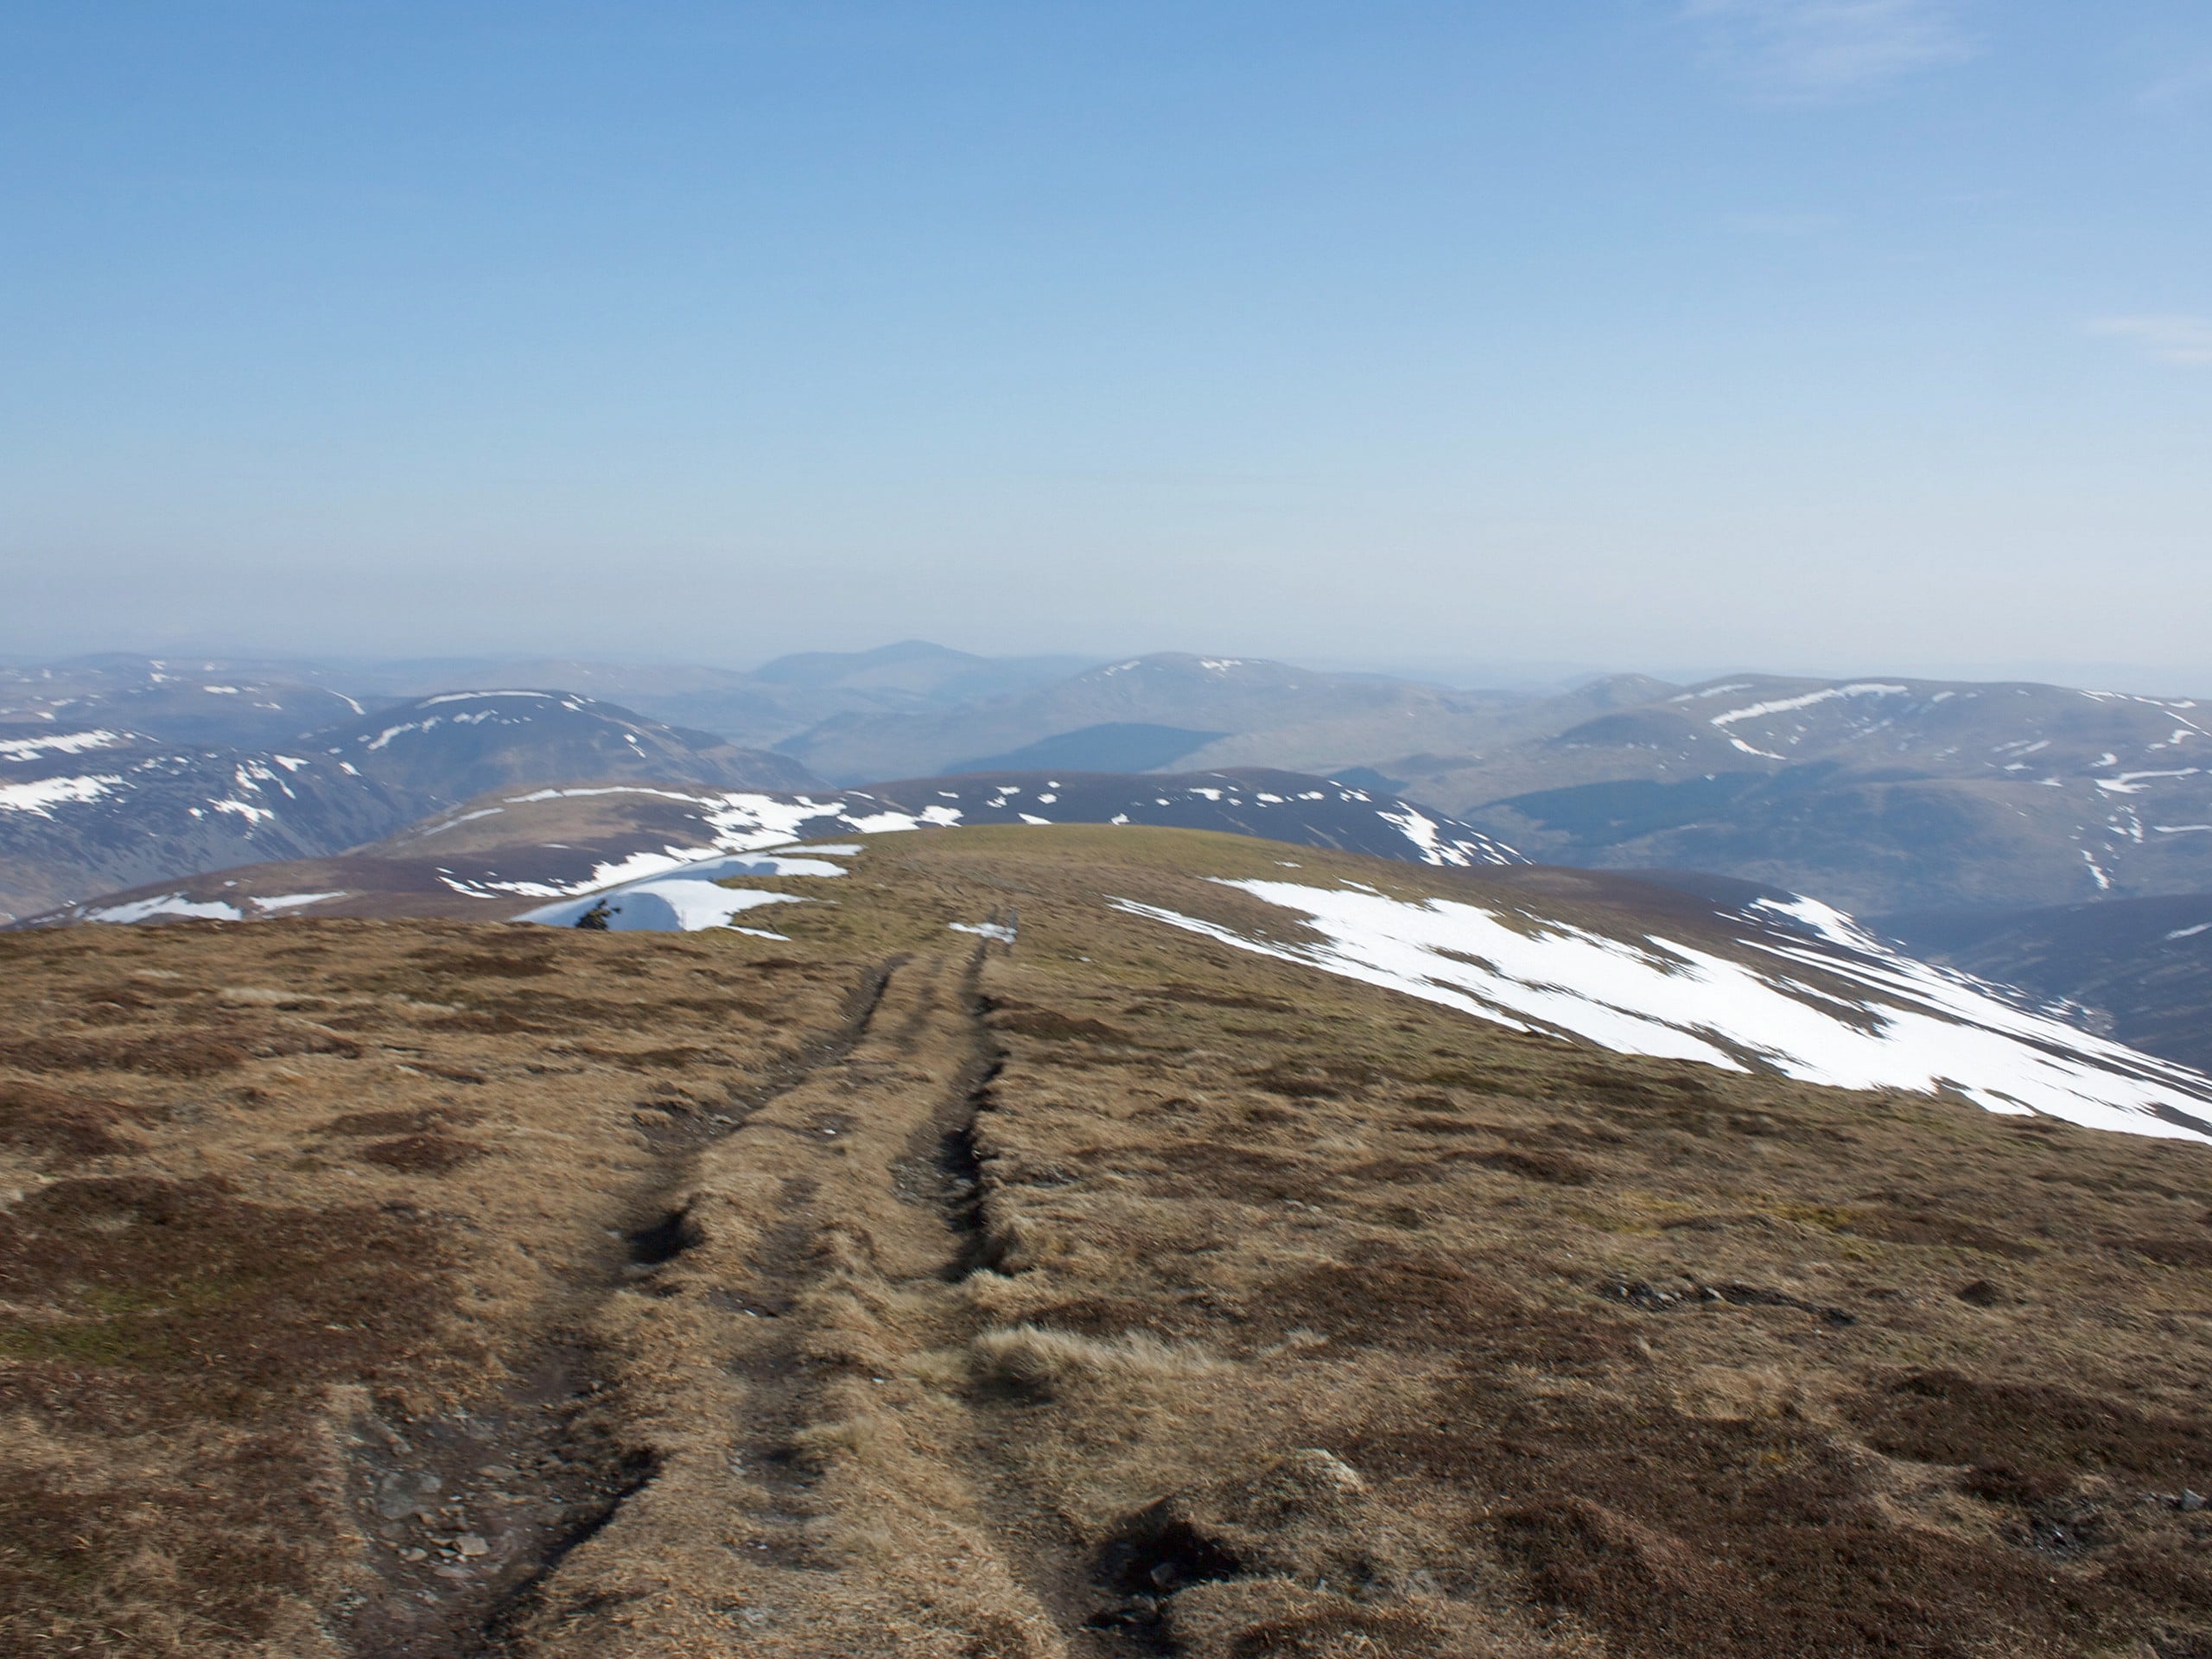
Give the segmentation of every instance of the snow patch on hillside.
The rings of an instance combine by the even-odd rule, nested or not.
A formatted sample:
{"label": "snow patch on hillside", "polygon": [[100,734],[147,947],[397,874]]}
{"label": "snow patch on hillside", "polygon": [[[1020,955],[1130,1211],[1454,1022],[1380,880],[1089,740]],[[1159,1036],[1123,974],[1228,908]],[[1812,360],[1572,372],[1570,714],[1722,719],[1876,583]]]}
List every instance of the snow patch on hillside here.
{"label": "snow patch on hillside", "polygon": [[639,851],[617,862],[601,862],[582,879],[564,882],[463,878],[442,869],[439,879],[451,890],[473,898],[524,897],[558,898],[590,894],[601,897],[680,871],[686,879],[714,880],[727,877],[836,876],[846,874],[842,867],[819,858],[755,856],[733,859],[712,848],[666,849],[660,852]]}
{"label": "snow patch on hillside", "polygon": [[50,818],[55,806],[90,803],[124,784],[123,777],[113,774],[52,779],[17,784],[0,785],[0,811],[21,811]]}
{"label": "snow patch on hillside", "polygon": [[548,691],[515,689],[469,690],[445,693],[426,697],[421,700],[423,706],[434,706],[454,702],[505,698],[530,698],[562,702],[564,707],[575,709],[582,706],[574,699]]}
{"label": "snow patch on hillside", "polygon": [[223,901],[192,899],[181,893],[173,893],[83,910],[76,918],[81,922],[123,924],[136,923],[162,918],[196,918],[234,921],[244,919],[244,912],[237,905]]}
{"label": "snow patch on hillside", "polygon": [[845,817],[842,826],[855,834],[876,834],[905,832],[928,827],[948,828],[958,826],[964,815],[961,808],[932,805],[925,808],[918,815],[898,810],[885,810],[863,816]]}
{"label": "snow patch on hillside", "polygon": [[808,902],[801,897],[770,892],[726,888],[709,880],[687,876],[658,878],[588,897],[529,912],[516,919],[557,926],[575,926],[584,914],[605,902],[609,931],[689,931],[728,925],[740,913],[768,906]]}
{"label": "snow patch on hillside", "polygon": [[772,904],[809,902],[801,896],[754,889],[734,889],[719,885],[723,880],[778,877],[838,877],[847,874],[842,867],[818,857],[723,857],[707,863],[695,862],[673,874],[652,874],[611,887],[601,884],[587,893],[524,912],[515,920],[558,926],[574,926],[585,913],[602,903],[607,906],[610,931],[688,931],[727,925],[741,912]]}
{"label": "snow patch on hillside", "polygon": [[1433,866],[1471,867],[1526,862],[1517,852],[1485,836],[1454,836],[1445,834],[1441,825],[1408,802],[1402,812],[1378,810],[1378,818],[1396,827],[1415,849],[1422,862]]}

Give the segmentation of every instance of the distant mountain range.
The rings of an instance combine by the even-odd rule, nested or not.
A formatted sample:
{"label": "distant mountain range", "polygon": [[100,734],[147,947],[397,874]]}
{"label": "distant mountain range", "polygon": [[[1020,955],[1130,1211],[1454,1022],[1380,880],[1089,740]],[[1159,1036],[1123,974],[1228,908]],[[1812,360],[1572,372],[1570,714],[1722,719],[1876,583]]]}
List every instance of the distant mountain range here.
{"label": "distant mountain range", "polygon": [[[1135,728],[1183,735],[1185,744],[1166,743],[1153,766],[1184,769],[1258,765],[1321,773],[1481,734],[1512,733],[1532,700],[1502,692],[1458,691],[1382,677],[1325,673],[1267,660],[1161,653],[1105,664],[1055,682],[957,707],[884,715],[854,713],[836,716],[779,746],[824,777],[842,782],[955,768],[970,757],[1010,757],[1047,743]],[[1580,719],[1612,706],[1618,693],[1602,689],[1565,700]]]}
{"label": "distant mountain range", "polygon": [[[239,672],[178,674],[126,660],[12,677],[0,737],[0,911],[255,914],[259,897],[343,914],[452,899],[451,914],[488,914],[798,832],[818,837],[928,823],[1129,823],[1218,830],[1397,858],[1700,871],[1855,908],[1923,956],[2055,1003],[2142,1050],[2212,1065],[2212,807],[2211,720],[2192,702],[2025,686],[1737,677],[1687,690],[1625,676],[1548,698],[1470,693],[1238,659],[1171,655],[1127,660],[964,703],[912,706],[993,677],[957,653],[904,646],[880,653],[791,658],[747,677],[813,694],[893,698],[902,708],[835,714],[779,753],[747,748],[569,691],[449,690],[404,700]],[[798,755],[830,766],[950,753],[950,771],[863,789],[824,786]],[[1177,772],[1183,756],[1313,755],[1332,776],[1248,765]],[[321,722],[260,747],[213,741],[259,735],[304,720]]]}
{"label": "distant mountain range", "polygon": [[690,664],[613,663],[573,658],[442,658],[358,664],[225,658],[172,658],[111,653],[30,666],[0,666],[0,724],[26,721],[106,723],[179,741],[251,747],[383,708],[448,690],[551,686],[582,694],[668,724],[711,732],[741,747],[772,747],[840,714],[887,715],[959,704],[1019,692],[1077,675],[1093,660],[1069,655],[989,658],[917,640],[868,651],[804,653],[778,658],[750,671]]}
{"label": "distant mountain range", "polygon": [[780,746],[825,777],[855,781],[900,768],[1006,765],[1273,766],[1328,774],[1429,804],[1547,861],[1615,868],[1692,868],[1768,883],[1868,912],[1941,906],[2024,906],[2212,889],[2212,712],[2191,702],[2034,685],[1737,677],[1684,689],[1634,675],[1605,679],[1548,698],[1453,690],[1378,677],[1323,674],[1262,660],[1165,654],[1108,664],[1059,682],[957,708],[887,715],[843,714]]}
{"label": "distant mountain range", "polygon": [[[789,656],[750,671],[553,660],[523,665],[457,660],[354,667],[110,658],[0,672],[0,721],[16,742],[109,733],[105,762],[33,748],[0,765],[0,907],[24,910],[189,868],[357,845],[435,809],[508,785],[652,780],[786,789],[971,772],[1187,772],[1276,767],[1401,798],[1545,861],[1607,868],[1691,868],[1758,881],[1874,915],[1962,907],[2012,910],[2212,890],[2212,714],[2194,702],[2037,685],[1737,676],[1688,688],[1622,675],[1547,696],[1446,688],[1380,676],[1321,672],[1264,659],[1160,653],[1093,665],[1066,657],[988,658],[909,641],[874,652]],[[635,728],[601,744],[540,722],[475,730],[434,698],[468,690],[495,671],[576,696]],[[410,724],[438,739],[363,758],[378,732]],[[282,771],[292,791],[271,791],[257,769]]]}
{"label": "distant mountain range", "polygon": [[988,658],[916,640],[866,652],[804,653],[779,658],[748,672],[697,667],[596,664],[556,659],[515,664],[421,664],[390,681],[412,690],[524,683],[567,686],[611,700],[649,717],[678,726],[711,731],[746,747],[780,746],[834,717],[886,718],[1007,695],[1064,678],[1088,666],[1087,658],[1063,656]]}

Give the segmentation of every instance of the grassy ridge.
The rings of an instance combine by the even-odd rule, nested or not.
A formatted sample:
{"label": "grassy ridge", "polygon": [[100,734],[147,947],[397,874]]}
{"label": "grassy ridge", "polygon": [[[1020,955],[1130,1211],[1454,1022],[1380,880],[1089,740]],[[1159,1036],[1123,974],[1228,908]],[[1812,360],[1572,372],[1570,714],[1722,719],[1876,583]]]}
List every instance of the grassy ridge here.
{"label": "grassy ridge", "polygon": [[[783,940],[340,921],[76,931],[1,938],[0,1390],[16,1429],[0,1448],[0,1631],[22,1652],[451,1655],[808,1654],[2185,1654],[2212,1637],[2212,1522],[2167,1499],[2212,1489],[2212,1160],[2196,1147],[1574,1048],[1161,927],[1107,906],[1117,895],[1263,931],[1287,921],[1208,876],[1347,876],[1403,896],[1475,890],[1455,875],[1188,831],[1024,827],[878,838],[842,880],[776,883],[817,902],[777,909]],[[1019,912],[1011,952],[950,929]]]}

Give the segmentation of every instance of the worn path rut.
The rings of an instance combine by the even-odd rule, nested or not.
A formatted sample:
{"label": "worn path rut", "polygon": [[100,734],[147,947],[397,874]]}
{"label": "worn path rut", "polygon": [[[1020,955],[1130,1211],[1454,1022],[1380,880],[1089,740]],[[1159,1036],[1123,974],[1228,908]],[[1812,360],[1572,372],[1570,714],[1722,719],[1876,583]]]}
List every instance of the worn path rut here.
{"label": "worn path rut", "polygon": [[848,1030],[785,1075],[765,1081],[726,1128],[696,1140],[633,1246],[638,1260],[605,1307],[594,1342],[617,1389],[626,1456],[651,1474],[487,1621],[478,1650],[508,1656],[655,1651],[808,1656],[879,1651],[889,1629],[915,1654],[1058,1656],[1069,1650],[1055,1620],[1016,1568],[1033,1552],[994,1510],[962,1390],[926,1383],[930,1357],[959,1352],[980,1322],[963,1281],[987,1259],[974,1128],[996,1068],[979,992],[987,944],[901,957],[874,976]]}

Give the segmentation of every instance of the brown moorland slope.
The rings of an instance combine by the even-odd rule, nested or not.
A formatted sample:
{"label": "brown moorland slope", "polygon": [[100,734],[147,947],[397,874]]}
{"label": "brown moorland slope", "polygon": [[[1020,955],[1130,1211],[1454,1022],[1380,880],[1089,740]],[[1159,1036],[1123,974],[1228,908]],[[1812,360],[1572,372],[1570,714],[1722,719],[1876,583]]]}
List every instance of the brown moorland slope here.
{"label": "brown moorland slope", "polygon": [[[1905,1094],[1855,1094],[1571,1046],[1220,944],[1109,907],[1109,894],[1193,913],[1243,903],[1204,878],[1273,874],[1281,847],[1184,832],[1044,828],[886,837],[775,919],[788,936],[607,934],[428,920],[298,920],[0,936],[0,1648],[9,1652],[300,1656],[1104,1655],[2200,1656],[2212,1650],[2211,1427],[2212,1154]],[[1463,878],[1300,849],[1307,873],[1440,893]],[[1020,912],[1014,945],[952,931]]]}

